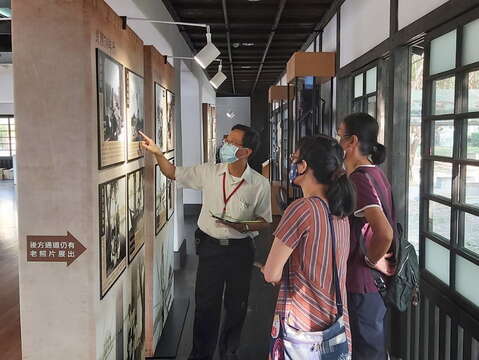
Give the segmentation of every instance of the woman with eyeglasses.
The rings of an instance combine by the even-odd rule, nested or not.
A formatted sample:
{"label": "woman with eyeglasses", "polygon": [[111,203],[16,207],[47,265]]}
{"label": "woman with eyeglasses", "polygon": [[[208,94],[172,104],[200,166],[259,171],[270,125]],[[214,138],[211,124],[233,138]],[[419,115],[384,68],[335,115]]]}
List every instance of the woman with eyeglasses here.
{"label": "woman with eyeglasses", "polygon": [[304,196],[288,206],[275,233],[275,239],[266,263],[262,270],[265,280],[273,285],[281,284],[272,326],[270,354],[270,360],[289,359],[301,360],[314,359],[348,359],[350,355],[350,342],[347,305],[346,280],[346,267],[349,250],[349,227],[348,216],[352,213],[355,202],[354,190],[343,168],[343,151],[335,139],[324,136],[304,137],[292,157],[290,180],[292,184],[301,187]]}
{"label": "woman with eyeglasses", "polygon": [[387,354],[384,327],[386,308],[379,291],[385,284],[383,277],[377,271],[387,276],[393,275],[395,271],[394,264],[390,261],[393,255],[389,251],[392,246],[394,235],[392,225],[393,210],[391,186],[383,172],[377,165],[384,162],[386,155],[385,147],[378,142],[378,136],[379,126],[377,120],[365,113],[357,113],[347,116],[337,129],[340,143],[345,152],[345,158],[344,163],[350,179],[356,188],[357,198],[354,214],[350,216],[351,234],[351,242],[347,278],[348,301],[353,347],[353,360],[382,360],[387,359]]}

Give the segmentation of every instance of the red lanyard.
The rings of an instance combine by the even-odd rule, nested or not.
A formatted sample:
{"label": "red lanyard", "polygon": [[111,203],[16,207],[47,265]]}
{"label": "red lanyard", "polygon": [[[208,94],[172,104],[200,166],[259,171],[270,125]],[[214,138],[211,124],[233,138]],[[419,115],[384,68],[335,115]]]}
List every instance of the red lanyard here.
{"label": "red lanyard", "polygon": [[228,197],[227,195],[226,197],[226,171],[223,175],[223,187],[224,205],[223,214],[227,213],[226,212],[226,208],[227,204],[231,198],[238,190],[243,184],[245,181],[244,179],[238,184]]}

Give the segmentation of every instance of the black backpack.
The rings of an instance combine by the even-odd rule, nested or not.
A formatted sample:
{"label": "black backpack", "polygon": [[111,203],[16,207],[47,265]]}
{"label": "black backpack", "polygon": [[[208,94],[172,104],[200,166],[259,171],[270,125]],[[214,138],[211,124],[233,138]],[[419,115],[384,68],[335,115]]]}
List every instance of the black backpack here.
{"label": "black backpack", "polygon": [[[413,245],[403,237],[403,230],[401,224],[396,222],[394,203],[394,199],[392,199],[392,210],[384,205],[390,203],[386,199],[386,195],[381,191],[382,187],[365,171],[360,168],[356,169],[364,174],[375,187],[387,218],[393,229],[394,234],[393,245],[393,250],[396,267],[396,272],[392,277],[388,277],[376,270],[371,269],[374,281],[384,301],[386,306],[391,307],[401,312],[406,311],[410,304],[417,305],[419,300],[419,267],[417,255]],[[365,255],[366,251],[364,237],[360,231],[359,236],[360,247]],[[386,184],[387,181],[383,173],[381,173]]]}

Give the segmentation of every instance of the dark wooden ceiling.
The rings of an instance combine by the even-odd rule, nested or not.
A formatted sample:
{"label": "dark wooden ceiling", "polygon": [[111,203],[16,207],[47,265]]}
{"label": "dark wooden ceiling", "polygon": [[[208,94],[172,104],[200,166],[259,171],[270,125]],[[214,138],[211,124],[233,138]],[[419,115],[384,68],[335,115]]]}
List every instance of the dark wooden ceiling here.
{"label": "dark wooden ceiling", "polygon": [[[293,52],[299,50],[330,7],[334,0],[172,0],[162,0],[176,21],[203,23],[211,25],[212,40],[221,52],[220,58],[223,62],[223,71],[228,77],[218,90],[218,96],[229,96],[233,95],[248,96],[257,88],[269,87],[274,84],[285,69],[286,64]],[[206,44],[205,29],[180,26],[180,30],[194,52],[198,51]],[[215,62],[206,69],[210,79],[217,71],[219,63]]]}

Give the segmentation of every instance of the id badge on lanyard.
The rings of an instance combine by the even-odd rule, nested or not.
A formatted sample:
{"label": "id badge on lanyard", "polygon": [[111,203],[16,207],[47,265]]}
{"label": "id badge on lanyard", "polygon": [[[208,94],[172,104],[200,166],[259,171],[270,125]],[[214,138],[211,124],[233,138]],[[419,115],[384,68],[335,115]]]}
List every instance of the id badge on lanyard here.
{"label": "id badge on lanyard", "polygon": [[225,216],[226,212],[226,208],[228,203],[231,198],[239,189],[243,184],[245,181],[244,179],[236,186],[230,194],[228,197],[226,194],[226,171],[223,175],[223,192],[224,206],[222,215]]}

